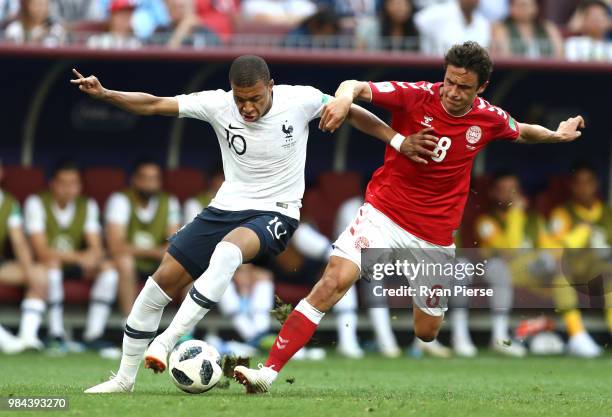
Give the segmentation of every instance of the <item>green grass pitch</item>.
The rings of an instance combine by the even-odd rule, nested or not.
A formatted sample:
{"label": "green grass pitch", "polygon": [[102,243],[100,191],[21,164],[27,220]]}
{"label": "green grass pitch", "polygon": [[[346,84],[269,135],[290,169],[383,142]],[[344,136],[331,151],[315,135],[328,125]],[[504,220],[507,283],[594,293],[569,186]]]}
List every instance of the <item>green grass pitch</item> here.
{"label": "green grass pitch", "polygon": [[514,359],[485,354],[476,359],[384,359],[374,356],[361,360],[347,360],[332,356],[322,362],[291,362],[285,369],[270,394],[253,396],[244,394],[243,387],[233,381],[228,389],[216,389],[201,395],[190,395],[175,389],[167,374],[155,375],[141,368],[134,393],[125,395],[84,395],[84,389],[107,378],[117,367],[117,362],[105,360],[91,354],[75,354],[60,358],[51,358],[43,355],[27,353],[15,356],[0,356],[0,396],[68,396],[69,411],[0,411],[0,415],[15,416],[33,416],[41,413],[45,416],[78,416],[177,417],[260,416],[281,417],[415,416],[488,416],[603,416],[612,414],[612,356],[608,355],[596,360],[583,360],[561,357]]}

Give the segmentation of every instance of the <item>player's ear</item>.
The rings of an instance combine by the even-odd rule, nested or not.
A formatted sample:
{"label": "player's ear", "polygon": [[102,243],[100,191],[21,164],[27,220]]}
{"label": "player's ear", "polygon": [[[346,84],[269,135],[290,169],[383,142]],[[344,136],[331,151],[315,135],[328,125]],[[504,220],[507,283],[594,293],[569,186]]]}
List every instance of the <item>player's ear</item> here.
{"label": "player's ear", "polygon": [[272,79],[270,79],[268,86],[268,87],[271,91],[274,85],[274,80]]}
{"label": "player's ear", "polygon": [[489,81],[487,81],[477,89],[477,94],[481,94],[485,91],[489,84]]}

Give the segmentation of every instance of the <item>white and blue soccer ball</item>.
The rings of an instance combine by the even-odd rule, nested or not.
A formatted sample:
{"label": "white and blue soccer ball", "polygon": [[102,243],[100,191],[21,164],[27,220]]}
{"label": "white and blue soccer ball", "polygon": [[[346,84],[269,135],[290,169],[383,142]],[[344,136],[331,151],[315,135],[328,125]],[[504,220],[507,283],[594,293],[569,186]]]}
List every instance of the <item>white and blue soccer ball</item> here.
{"label": "white and blue soccer ball", "polygon": [[219,381],[222,375],[222,371],[220,363],[221,360],[219,352],[212,346],[200,340],[190,340],[180,344],[174,348],[170,355],[168,366],[170,376],[174,384],[180,389],[188,393],[197,394],[205,392],[213,388]]}

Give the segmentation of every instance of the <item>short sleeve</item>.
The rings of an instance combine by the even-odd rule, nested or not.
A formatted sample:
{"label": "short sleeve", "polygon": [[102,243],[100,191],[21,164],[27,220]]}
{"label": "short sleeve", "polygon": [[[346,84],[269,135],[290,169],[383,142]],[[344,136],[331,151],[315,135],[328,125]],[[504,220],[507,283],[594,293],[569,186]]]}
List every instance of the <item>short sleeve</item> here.
{"label": "short sleeve", "polygon": [[310,121],[319,117],[320,117],[323,106],[333,98],[330,96],[311,86],[297,86],[294,88],[298,89],[301,105],[306,117]]}
{"label": "short sleeve", "polygon": [[92,199],[88,199],[87,204],[87,213],[85,225],[84,227],[85,233],[100,233],[101,227],[99,217],[99,208],[96,202]]}
{"label": "short sleeve", "polygon": [[184,204],[184,212],[183,223],[186,224],[190,222],[201,212],[203,208],[199,201],[195,198],[189,198]]}
{"label": "short sleeve", "polygon": [[130,215],[130,203],[128,199],[124,194],[120,193],[114,193],[109,199],[106,205],[105,212],[105,219],[106,223],[111,224],[127,225],[129,223]]}
{"label": "short sleeve", "polygon": [[46,214],[42,202],[38,196],[34,195],[28,197],[25,203],[25,227],[28,234],[37,233],[41,233],[45,232]]}
{"label": "short sleeve", "polygon": [[7,222],[9,228],[17,228],[22,226],[23,224],[23,219],[21,211],[19,204],[15,201],[14,201],[12,205],[10,213]]}
{"label": "short sleeve", "polygon": [[168,221],[168,226],[176,226],[181,224],[181,215],[180,204],[177,198],[172,195],[169,200]]}
{"label": "short sleeve", "polygon": [[418,82],[414,83],[408,82],[387,81],[383,82],[368,82],[372,92],[372,103],[391,111],[395,111],[401,109],[410,110],[420,100],[427,94],[433,95],[432,83],[424,82]]}
{"label": "short sleeve", "polygon": [[227,92],[220,90],[203,91],[185,95],[180,95],[176,96],[178,103],[180,118],[193,118],[209,122],[209,121],[213,119],[216,113],[223,108],[225,103]]}
{"label": "short sleeve", "polygon": [[493,136],[496,140],[507,140],[514,141],[519,137],[520,133],[518,124],[514,118],[509,114],[502,111],[505,117],[500,117],[495,126],[494,129],[495,132]]}

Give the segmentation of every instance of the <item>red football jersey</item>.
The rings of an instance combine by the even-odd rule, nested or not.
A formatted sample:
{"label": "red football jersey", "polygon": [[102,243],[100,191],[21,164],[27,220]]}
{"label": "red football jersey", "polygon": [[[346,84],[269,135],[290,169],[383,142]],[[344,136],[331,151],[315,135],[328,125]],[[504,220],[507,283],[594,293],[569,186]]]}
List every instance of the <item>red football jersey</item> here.
{"label": "red football jersey", "polygon": [[407,136],[428,127],[434,128],[433,135],[439,138],[435,157],[422,157],[428,160],[428,164],[416,164],[389,146],[386,148],[384,165],[375,172],[367,188],[365,200],[382,212],[404,229],[418,237],[434,244],[446,246],[453,244],[452,232],[459,227],[469,190],[471,168],[476,155],[488,143],[497,139],[515,140],[519,135],[518,123],[504,111],[481,98],[476,98],[471,109],[466,115],[459,117],[452,116],[442,106],[440,94],[442,83],[370,82],[373,104],[378,105],[392,112],[392,127],[399,133]]}

